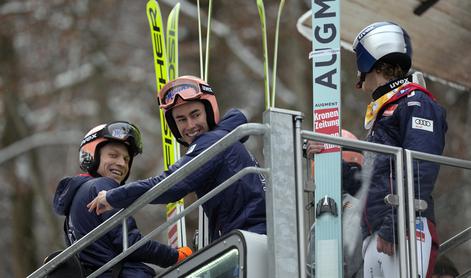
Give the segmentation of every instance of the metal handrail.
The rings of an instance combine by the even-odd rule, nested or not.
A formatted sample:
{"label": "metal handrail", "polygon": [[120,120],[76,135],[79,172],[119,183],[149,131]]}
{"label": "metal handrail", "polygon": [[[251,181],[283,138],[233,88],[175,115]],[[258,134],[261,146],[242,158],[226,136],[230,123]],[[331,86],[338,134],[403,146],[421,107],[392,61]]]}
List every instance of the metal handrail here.
{"label": "metal handrail", "polygon": [[406,153],[410,153],[411,159],[418,159],[426,161],[438,163],[444,165],[461,168],[471,170],[471,161],[460,159],[445,156],[426,153],[410,150],[406,149],[404,150]]}
{"label": "metal handrail", "polygon": [[89,278],[96,277],[104,272],[113,266],[125,257],[143,245],[152,238],[175,223],[180,219],[190,213],[196,209],[201,205],[231,185],[244,176],[248,174],[255,173],[263,173],[268,174],[269,170],[265,168],[251,167],[246,167],[241,170],[222,183],[186,208],[183,211],[172,217],[142,238],[126,250],[125,250],[115,257],[110,261],[98,269],[89,276]]}
{"label": "metal handrail", "polygon": [[363,141],[344,138],[343,137],[327,135],[309,131],[301,131],[302,138],[303,138],[326,143],[349,147],[360,150],[364,150],[383,153],[390,154],[395,156],[395,171],[397,186],[397,193],[399,201],[399,204],[397,208],[398,218],[398,250],[400,265],[400,277],[409,277],[408,273],[410,273],[410,266],[407,259],[407,249],[405,217],[405,201],[406,195],[404,187],[403,158],[403,149],[398,147]]}
{"label": "metal handrail", "polygon": [[[408,212],[409,216],[414,208],[413,204],[414,198],[412,190],[406,190],[404,183],[404,165],[408,174],[408,188],[413,188],[412,159],[419,159],[467,169],[471,169],[471,161],[463,160],[413,151],[397,147],[327,135],[308,131],[300,130],[300,125],[297,123],[295,140],[297,145],[295,149],[299,152],[299,144],[302,138],[356,149],[389,154],[395,156],[395,170],[399,203],[398,209],[398,226],[399,234],[398,251],[400,263],[400,271],[401,277],[411,277],[416,269],[414,262],[414,257],[407,256],[406,226],[415,231],[415,223],[406,222],[405,203],[410,208]],[[264,135],[271,128],[266,124],[257,124],[251,123],[240,126],[214,144],[206,150],[149,190],[127,208],[121,210],[82,238],[70,246],[57,256],[27,277],[42,277],[48,273],[71,256],[87,247],[91,243],[98,239],[126,218],[162,194],[175,184],[196,170],[209,160],[242,138],[251,135]],[[240,177],[249,173],[269,173],[269,169],[253,167],[246,167],[181,212],[168,220],[128,248],[123,248],[123,252],[93,273],[88,277],[95,277],[102,273],[144,244],[149,239],[159,233],[203,203],[229,186]],[[440,252],[445,252],[468,240],[471,236],[471,227],[445,242],[440,248]],[[301,172],[297,170],[297,183],[300,183]],[[298,160],[295,163],[298,167],[302,165]]]}
{"label": "metal handrail", "polygon": [[121,210],[63,251],[61,253],[29,275],[28,278],[42,277],[48,273],[71,256],[85,248],[90,244],[102,236],[118,224],[125,218],[131,215],[150,202],[161,195],[172,186],[199,168],[212,158],[239,140],[250,135],[262,135],[270,128],[266,125],[262,124],[248,123],[238,127],[215,143],[210,147],[197,156],[188,163],[184,165],[152,188],[140,197],[132,204],[127,208]]}
{"label": "metal handrail", "polygon": [[441,244],[440,245],[439,249],[439,253],[442,254],[447,252],[452,249],[453,249],[458,246],[471,239],[471,227],[469,227],[464,230],[447,240]]}
{"label": "metal handrail", "polygon": [[[411,254],[409,258],[410,262],[407,259],[406,248],[407,242],[405,238],[406,226],[409,227],[409,238],[415,238],[415,215],[414,196],[413,187],[414,189],[413,169],[412,165],[413,159],[418,159],[450,166],[471,170],[471,161],[426,153],[363,141],[355,140],[307,131],[301,131],[302,138],[333,144],[356,149],[386,153],[396,156],[396,176],[399,204],[407,203],[408,210],[407,212],[408,218],[405,217],[405,209],[403,204],[398,207],[399,252],[401,269],[401,277],[409,277],[408,272],[412,278],[417,272],[417,260],[415,241],[408,242]],[[440,252],[443,253],[465,242],[471,238],[471,226],[460,233],[448,240],[440,246]],[[408,192],[404,192],[402,168],[403,168],[402,157],[402,150],[404,153],[404,163],[406,167]],[[405,219],[409,219],[409,223],[405,224]],[[402,247],[404,251],[400,251]],[[398,173],[398,169],[401,174]]]}
{"label": "metal handrail", "polygon": [[467,269],[467,270],[455,278],[470,278],[471,276],[471,269]]}
{"label": "metal handrail", "polygon": [[[408,198],[408,212],[409,238],[415,238],[415,229],[411,228],[415,226],[416,217],[416,213],[414,205],[413,206],[415,195],[414,190],[414,186],[413,163],[414,159],[418,159],[424,161],[439,163],[445,165],[467,169],[471,169],[471,161],[468,161],[454,158],[437,155],[404,149],[405,157],[405,161],[407,172]],[[417,258],[416,243],[414,239],[409,242],[411,274],[417,273]]]}

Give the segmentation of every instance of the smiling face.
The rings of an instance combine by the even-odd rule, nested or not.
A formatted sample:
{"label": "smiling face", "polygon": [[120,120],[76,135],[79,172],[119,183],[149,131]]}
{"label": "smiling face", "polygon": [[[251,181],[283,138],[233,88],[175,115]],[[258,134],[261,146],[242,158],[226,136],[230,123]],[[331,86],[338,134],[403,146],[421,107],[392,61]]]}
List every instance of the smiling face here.
{"label": "smiling face", "polygon": [[174,119],[179,132],[182,137],[182,140],[189,145],[192,143],[197,136],[205,132],[209,131],[209,129],[207,121],[207,117],[204,104],[199,101],[190,101],[175,107],[172,110],[172,115]]}
{"label": "smiling face", "polygon": [[129,153],[127,148],[124,144],[120,143],[112,142],[108,143],[100,149],[100,164],[97,173],[104,177],[108,177],[113,179],[120,184],[128,174],[130,158]]}

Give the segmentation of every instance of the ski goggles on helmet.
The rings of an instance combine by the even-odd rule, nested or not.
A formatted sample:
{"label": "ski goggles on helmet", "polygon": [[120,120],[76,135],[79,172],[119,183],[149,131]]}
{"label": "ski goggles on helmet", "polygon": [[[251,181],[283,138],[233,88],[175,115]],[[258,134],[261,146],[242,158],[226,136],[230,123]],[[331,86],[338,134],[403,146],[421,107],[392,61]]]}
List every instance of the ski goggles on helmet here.
{"label": "ski goggles on helmet", "polygon": [[121,141],[130,146],[135,155],[142,152],[142,144],[141,135],[139,129],[134,125],[127,122],[121,121],[123,122],[113,122],[105,125],[100,129],[95,132],[88,135],[82,140],[80,147],[86,144],[99,138],[104,138],[112,140]]}
{"label": "ski goggles on helmet", "polygon": [[177,96],[181,98],[182,100],[187,101],[200,99],[204,94],[209,94],[214,95],[212,88],[209,85],[200,83],[196,81],[189,79],[185,79],[181,78],[183,79],[173,81],[163,88],[164,91],[159,94],[160,108],[167,110],[173,106],[177,103]]}

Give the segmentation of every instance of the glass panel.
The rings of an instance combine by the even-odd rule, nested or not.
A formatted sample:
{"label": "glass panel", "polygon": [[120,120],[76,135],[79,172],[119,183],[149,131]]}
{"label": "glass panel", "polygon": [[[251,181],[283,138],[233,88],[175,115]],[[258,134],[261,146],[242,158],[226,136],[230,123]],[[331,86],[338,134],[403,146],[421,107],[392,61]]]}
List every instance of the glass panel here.
{"label": "glass panel", "polygon": [[191,278],[233,278],[240,277],[239,274],[240,265],[239,264],[239,253],[238,249],[232,249],[204,265],[186,276],[184,277]]}

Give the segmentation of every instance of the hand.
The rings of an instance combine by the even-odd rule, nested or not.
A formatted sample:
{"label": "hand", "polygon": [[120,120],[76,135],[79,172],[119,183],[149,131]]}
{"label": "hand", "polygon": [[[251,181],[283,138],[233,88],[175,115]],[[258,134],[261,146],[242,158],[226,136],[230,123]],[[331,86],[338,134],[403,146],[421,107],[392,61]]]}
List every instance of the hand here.
{"label": "hand", "polygon": [[307,140],[306,147],[306,156],[311,159],[314,158],[314,155],[320,153],[324,148],[324,144],[322,143],[309,140]]}
{"label": "hand", "polygon": [[89,212],[93,212],[95,209],[96,214],[99,215],[105,212],[113,209],[113,208],[108,202],[106,199],[106,191],[102,190],[104,191],[100,191],[96,198],[93,200],[88,204],[87,205],[88,210],[89,208]]}
{"label": "hand", "polygon": [[383,239],[378,235],[377,240],[377,251],[381,253],[384,253],[390,256],[394,255],[395,248],[394,244],[387,241]]}
{"label": "hand", "polygon": [[192,254],[192,250],[188,247],[187,246],[183,246],[183,247],[178,248],[178,258],[177,263],[178,263],[184,260]]}

